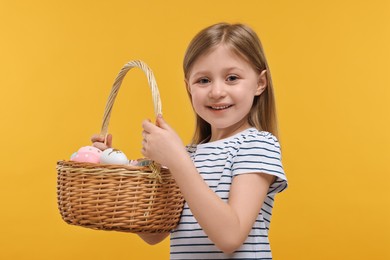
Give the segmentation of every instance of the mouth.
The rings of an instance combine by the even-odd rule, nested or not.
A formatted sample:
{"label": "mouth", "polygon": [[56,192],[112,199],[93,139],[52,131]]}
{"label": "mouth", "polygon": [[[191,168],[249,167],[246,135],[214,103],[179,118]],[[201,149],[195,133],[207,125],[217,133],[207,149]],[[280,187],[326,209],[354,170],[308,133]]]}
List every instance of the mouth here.
{"label": "mouth", "polygon": [[216,105],[212,106],[209,106],[207,107],[213,110],[218,110],[216,111],[220,110],[224,110],[229,108],[233,106],[234,105]]}

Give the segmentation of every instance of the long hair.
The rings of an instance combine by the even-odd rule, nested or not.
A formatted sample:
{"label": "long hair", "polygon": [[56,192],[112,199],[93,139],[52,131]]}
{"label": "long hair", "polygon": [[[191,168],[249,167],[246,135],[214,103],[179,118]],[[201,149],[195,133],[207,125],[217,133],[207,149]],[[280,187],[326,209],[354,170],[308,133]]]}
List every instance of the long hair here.
{"label": "long hair", "polygon": [[[183,63],[183,67],[185,79],[188,81],[190,72],[194,64],[200,56],[204,55],[214,47],[220,44],[228,46],[237,54],[250,63],[254,70],[259,73],[266,69],[267,86],[264,92],[259,96],[254,96],[253,104],[248,116],[248,122],[251,126],[256,128],[261,131],[268,131],[277,137],[278,133],[276,107],[272,81],[270,70],[266,59],[262,45],[258,36],[250,27],[242,24],[237,24],[219,23],[208,27],[199,32],[191,41],[186,51]],[[195,130],[192,141],[193,144],[198,144],[211,136],[211,126],[197,114]],[[191,94],[188,87],[187,92],[191,100]]]}

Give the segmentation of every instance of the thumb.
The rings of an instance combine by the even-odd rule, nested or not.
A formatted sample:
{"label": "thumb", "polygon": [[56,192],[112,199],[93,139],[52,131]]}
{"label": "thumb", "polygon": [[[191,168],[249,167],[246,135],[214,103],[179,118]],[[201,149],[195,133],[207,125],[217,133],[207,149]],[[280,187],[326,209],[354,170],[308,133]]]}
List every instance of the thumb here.
{"label": "thumb", "polygon": [[156,125],[163,129],[169,130],[170,128],[169,126],[163,118],[161,114],[160,113],[157,117],[156,121]]}
{"label": "thumb", "polygon": [[108,134],[106,140],[106,144],[108,148],[111,148],[112,146],[112,135],[110,134]]}

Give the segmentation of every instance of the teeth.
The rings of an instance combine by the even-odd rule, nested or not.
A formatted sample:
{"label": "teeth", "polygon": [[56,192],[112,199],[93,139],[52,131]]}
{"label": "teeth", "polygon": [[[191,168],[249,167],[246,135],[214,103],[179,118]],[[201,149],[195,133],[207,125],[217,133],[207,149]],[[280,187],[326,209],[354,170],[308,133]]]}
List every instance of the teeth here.
{"label": "teeth", "polygon": [[225,106],[217,106],[219,107],[213,106],[211,107],[212,109],[219,110],[225,109],[231,106],[227,105]]}

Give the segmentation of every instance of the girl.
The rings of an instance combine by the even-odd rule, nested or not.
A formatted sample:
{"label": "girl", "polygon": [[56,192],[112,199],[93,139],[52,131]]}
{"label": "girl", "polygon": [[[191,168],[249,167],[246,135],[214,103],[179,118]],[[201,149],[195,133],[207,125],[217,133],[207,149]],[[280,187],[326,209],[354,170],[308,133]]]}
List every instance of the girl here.
{"label": "girl", "polygon": [[[191,145],[185,147],[176,133],[161,116],[157,117],[156,125],[147,120],[142,123],[143,131],[143,155],[169,168],[179,187],[186,201],[179,225],[170,235],[171,245],[170,259],[272,259],[268,236],[270,221],[275,194],[285,189],[287,184],[282,165],[280,148],[277,138],[277,128],[275,104],[271,77],[261,44],[255,32],[245,25],[221,23],[209,27],[198,33],[190,44],[186,52],[183,65],[187,91],[196,115],[196,128]],[[156,244],[165,238],[170,234],[139,234],[148,244]],[[95,135],[92,139],[95,146],[102,149],[108,148],[103,143],[103,138]],[[111,146],[111,136],[107,145]]]}

